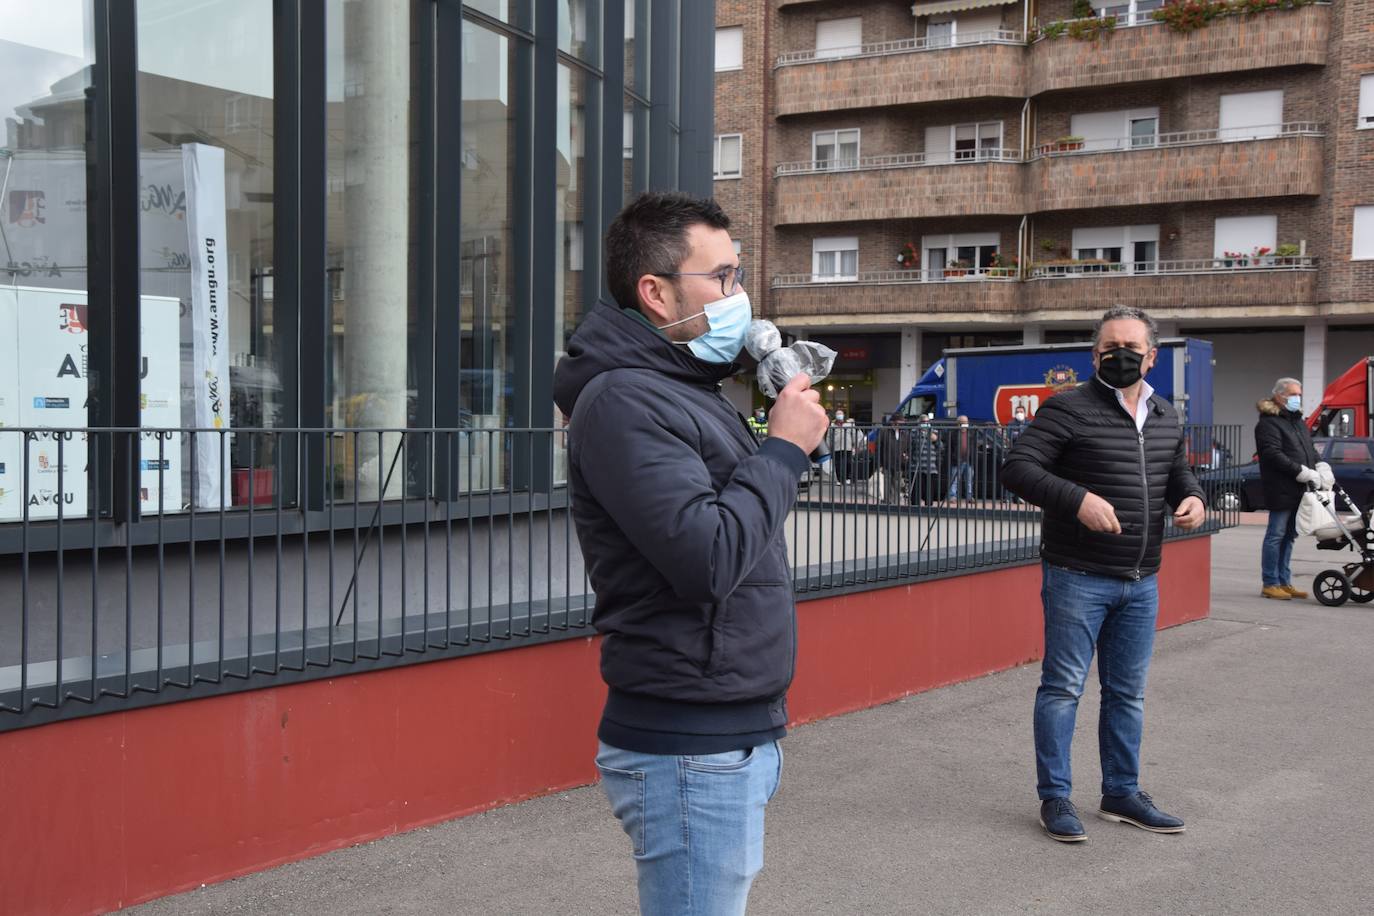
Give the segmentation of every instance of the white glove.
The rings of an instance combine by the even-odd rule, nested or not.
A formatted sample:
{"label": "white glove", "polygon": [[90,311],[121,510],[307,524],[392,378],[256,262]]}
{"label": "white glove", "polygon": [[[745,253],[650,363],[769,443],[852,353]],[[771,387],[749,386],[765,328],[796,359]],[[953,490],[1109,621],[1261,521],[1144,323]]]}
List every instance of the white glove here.
{"label": "white glove", "polygon": [[1316,464],[1314,469],[1319,476],[1318,488],[1324,490],[1333,490],[1335,482],[1334,474],[1329,464],[1325,462],[1320,462]]}
{"label": "white glove", "polygon": [[1313,469],[1303,466],[1296,479],[1300,484],[1315,483],[1320,480],[1320,475]]}

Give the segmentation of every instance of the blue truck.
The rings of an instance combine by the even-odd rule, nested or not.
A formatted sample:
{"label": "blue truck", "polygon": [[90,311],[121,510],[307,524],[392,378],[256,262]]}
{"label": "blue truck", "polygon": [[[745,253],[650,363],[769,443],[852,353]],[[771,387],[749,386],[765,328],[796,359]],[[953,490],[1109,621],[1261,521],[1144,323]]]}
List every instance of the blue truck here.
{"label": "blue truck", "polygon": [[[929,413],[938,419],[966,415],[973,423],[1007,424],[1015,407],[1023,406],[1032,418],[1039,406],[1056,393],[1092,378],[1091,343],[1065,344],[949,349],[922,376],[894,411],[910,418]],[[1165,338],[1160,341],[1157,363],[1146,378],[1160,396],[1170,400],[1188,424],[1208,425],[1212,424],[1213,376],[1212,343],[1193,338]]]}

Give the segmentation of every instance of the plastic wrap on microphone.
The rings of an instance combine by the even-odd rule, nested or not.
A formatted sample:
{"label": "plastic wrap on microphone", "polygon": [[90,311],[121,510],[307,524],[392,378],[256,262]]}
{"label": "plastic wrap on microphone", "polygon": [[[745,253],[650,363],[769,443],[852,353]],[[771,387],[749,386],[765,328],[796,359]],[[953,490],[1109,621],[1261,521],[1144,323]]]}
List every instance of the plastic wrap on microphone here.
{"label": "plastic wrap on microphone", "polygon": [[814,341],[798,341],[784,348],[780,332],[772,322],[755,318],[751,323],[746,336],[745,349],[758,361],[757,380],[760,390],[771,399],[776,399],[778,393],[795,376],[804,372],[808,374],[813,385],[828,377],[837,354],[833,349]]}

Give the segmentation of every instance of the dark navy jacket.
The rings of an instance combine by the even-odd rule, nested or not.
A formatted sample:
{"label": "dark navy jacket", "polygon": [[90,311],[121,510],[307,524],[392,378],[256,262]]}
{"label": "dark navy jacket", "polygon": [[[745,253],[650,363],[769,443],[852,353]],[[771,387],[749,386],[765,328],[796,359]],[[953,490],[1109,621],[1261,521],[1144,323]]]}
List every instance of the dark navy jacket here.
{"label": "dark navy jacket", "polygon": [[[1166,506],[1177,507],[1187,496],[1205,496],[1187,463],[1182,423],[1172,404],[1153,394],[1143,430],[1139,432],[1110,389],[1094,377],[1077,388],[1054,395],[1041,406],[1008,455],[1002,469],[1002,481],[1009,490],[1043,509],[1041,554],[1045,561],[1067,568],[1120,578],[1139,579],[1160,568]],[[1077,512],[1088,491],[1111,503],[1123,532],[1119,534],[1091,531],[1078,520]]]}
{"label": "dark navy jacket", "polygon": [[794,674],[796,646],[795,606],[783,530],[809,459],[795,445],[774,438],[757,444],[744,419],[721,393],[720,382],[736,367],[703,362],[632,313],[598,303],[573,335],[553,379],[555,400],[570,422],[569,459],[573,517],[596,601],[592,624],[602,633],[601,672],[610,689],[598,737],[610,745],[648,753],[701,754],[748,748],[783,735],[787,717],[784,695]]}

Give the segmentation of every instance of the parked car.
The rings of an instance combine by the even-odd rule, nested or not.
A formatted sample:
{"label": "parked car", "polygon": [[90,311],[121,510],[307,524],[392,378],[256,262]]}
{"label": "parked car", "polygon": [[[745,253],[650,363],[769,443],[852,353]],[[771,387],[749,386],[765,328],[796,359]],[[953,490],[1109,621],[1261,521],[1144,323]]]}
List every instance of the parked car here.
{"label": "parked car", "polygon": [[[1318,456],[1331,466],[1337,482],[1361,508],[1368,508],[1374,497],[1374,437],[1333,439],[1321,438],[1314,440]],[[1256,511],[1265,509],[1258,462],[1252,461],[1241,465],[1203,471],[1199,475],[1199,480],[1208,496],[1209,505],[1216,510]]]}

